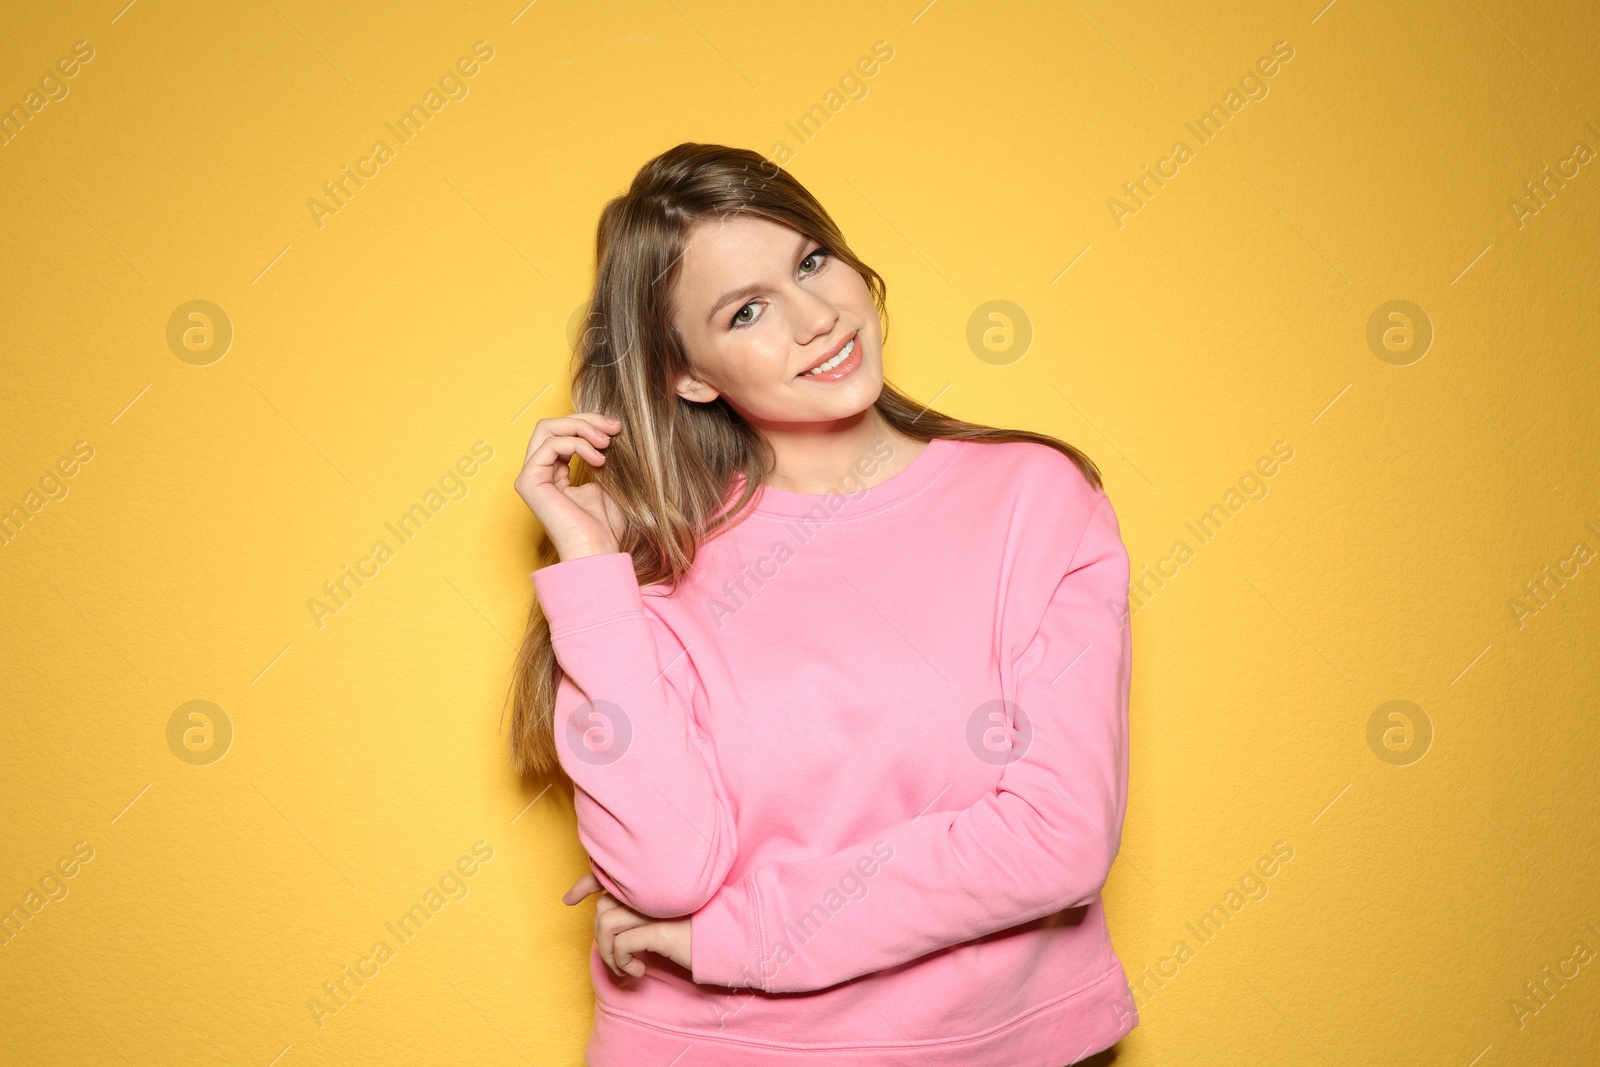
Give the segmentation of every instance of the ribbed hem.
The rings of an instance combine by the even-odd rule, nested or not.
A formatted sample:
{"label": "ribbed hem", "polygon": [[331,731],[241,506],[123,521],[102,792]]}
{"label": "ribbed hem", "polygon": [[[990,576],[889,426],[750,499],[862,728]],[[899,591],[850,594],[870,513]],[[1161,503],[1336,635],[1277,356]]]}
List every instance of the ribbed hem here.
{"label": "ribbed hem", "polygon": [[580,628],[626,613],[643,613],[643,601],[630,553],[620,551],[578,557],[542,567],[530,574],[541,607],[551,626],[552,635]]}
{"label": "ribbed hem", "polygon": [[751,972],[744,956],[748,946],[757,946],[759,965],[766,948],[754,918],[759,915],[759,908],[752,907],[751,897],[755,889],[753,881],[748,875],[737,883],[724,886],[702,907],[690,916],[691,972],[694,983],[731,987],[763,988],[761,976]]}
{"label": "ribbed hem", "polygon": [[1138,1025],[1139,1019],[1121,963],[1116,963],[1090,983],[979,1034],[958,1038],[871,1044],[849,1044],[837,1042],[773,1043],[731,1039],[723,1030],[673,1027],[609,1011],[596,1000],[593,1026],[585,1051],[587,1067],[634,1067],[642,1063],[669,1063],[689,1049],[695,1067],[792,1067],[826,1064],[830,1067],[965,1067],[975,1064],[1004,1064],[1008,1067],[1063,1067],[1111,1046]]}

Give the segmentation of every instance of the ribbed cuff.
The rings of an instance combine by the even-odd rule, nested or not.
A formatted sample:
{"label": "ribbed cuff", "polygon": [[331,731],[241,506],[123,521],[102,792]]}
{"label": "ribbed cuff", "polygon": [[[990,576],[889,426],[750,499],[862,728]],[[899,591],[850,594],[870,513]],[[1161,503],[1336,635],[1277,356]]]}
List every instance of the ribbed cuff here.
{"label": "ribbed cuff", "polygon": [[579,628],[632,611],[643,614],[644,608],[631,554],[619,551],[578,557],[543,567],[530,573],[540,605],[551,626],[552,634]]}
{"label": "ribbed cuff", "polygon": [[723,887],[701,908],[690,915],[690,950],[692,979],[698,983],[729,987],[763,988],[762,977],[751,968],[760,966],[760,942],[755,909],[751,906],[747,878]]}

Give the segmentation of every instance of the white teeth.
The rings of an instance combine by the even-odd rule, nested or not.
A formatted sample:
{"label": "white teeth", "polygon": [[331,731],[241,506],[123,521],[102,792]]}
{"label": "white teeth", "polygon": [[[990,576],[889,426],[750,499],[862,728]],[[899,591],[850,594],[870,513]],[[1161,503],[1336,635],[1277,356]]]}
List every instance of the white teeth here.
{"label": "white teeth", "polygon": [[819,375],[836,367],[850,357],[857,339],[852,338],[836,356],[820,365],[806,374],[813,376]]}

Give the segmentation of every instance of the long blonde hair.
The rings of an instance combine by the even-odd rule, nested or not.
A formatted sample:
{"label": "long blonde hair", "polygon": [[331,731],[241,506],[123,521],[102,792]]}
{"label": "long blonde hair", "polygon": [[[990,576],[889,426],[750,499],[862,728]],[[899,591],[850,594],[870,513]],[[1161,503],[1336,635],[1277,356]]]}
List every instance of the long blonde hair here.
{"label": "long blonde hair", "polygon": [[[573,353],[571,397],[574,410],[604,413],[620,419],[624,428],[605,449],[605,463],[597,469],[578,458],[573,483],[598,481],[626,519],[618,547],[631,555],[638,584],[677,583],[691,567],[701,541],[738,520],[773,468],[774,456],[763,438],[721,397],[703,404],[678,397],[673,384],[692,369],[683,343],[670,318],[670,301],[689,230],[702,219],[748,214],[786,226],[815,241],[865,278],[887,335],[886,285],[880,275],[855,255],[822,205],[790,174],[751,150],[685,142],[664,152],[641,167],[627,192],[608,201],[600,216],[597,238],[597,268],[587,321]],[[535,597],[511,682],[510,762],[523,775],[561,773],[554,738],[554,708],[559,676],[548,623]],[[1035,441],[1067,454],[1096,488],[1103,483],[1089,456],[1057,438],[1031,431],[1000,429],[958,420],[916,403],[885,381],[874,408],[888,424],[917,440]],[[537,553],[541,567],[560,558],[548,534],[541,531]],[[729,507],[734,474],[744,475],[743,491]]]}

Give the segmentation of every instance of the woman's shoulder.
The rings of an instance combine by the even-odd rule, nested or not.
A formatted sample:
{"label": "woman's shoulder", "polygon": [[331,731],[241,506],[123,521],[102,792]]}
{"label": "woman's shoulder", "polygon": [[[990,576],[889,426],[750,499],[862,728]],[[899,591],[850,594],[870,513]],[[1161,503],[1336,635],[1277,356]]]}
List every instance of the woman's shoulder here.
{"label": "woman's shoulder", "polygon": [[964,444],[979,473],[1009,487],[1018,506],[1052,509],[1064,508],[1069,512],[1087,515],[1107,498],[1103,488],[1095,484],[1073,458],[1055,447],[1034,440],[984,441],[967,439]]}

